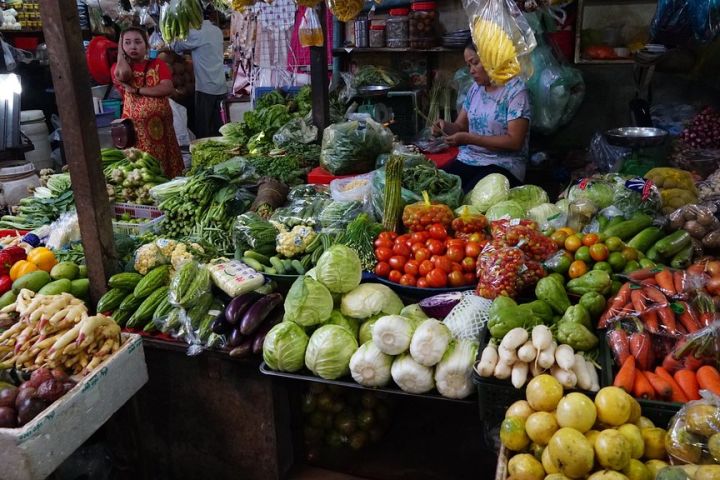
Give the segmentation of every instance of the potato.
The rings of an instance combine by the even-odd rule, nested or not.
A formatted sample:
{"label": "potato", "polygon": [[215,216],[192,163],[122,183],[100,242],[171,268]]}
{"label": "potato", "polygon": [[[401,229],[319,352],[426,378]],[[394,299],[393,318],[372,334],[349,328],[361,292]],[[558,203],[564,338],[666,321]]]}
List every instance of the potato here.
{"label": "potato", "polygon": [[694,238],[702,238],[707,234],[705,227],[696,220],[690,220],[685,223],[683,229],[686,231]]}
{"label": "potato", "polygon": [[716,230],[709,233],[702,238],[702,243],[705,248],[716,249],[720,249],[720,230]]}

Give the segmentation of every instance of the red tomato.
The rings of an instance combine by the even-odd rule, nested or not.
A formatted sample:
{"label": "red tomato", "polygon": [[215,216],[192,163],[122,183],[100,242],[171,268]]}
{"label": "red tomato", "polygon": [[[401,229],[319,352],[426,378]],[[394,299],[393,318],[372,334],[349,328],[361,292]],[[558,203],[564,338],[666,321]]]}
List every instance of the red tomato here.
{"label": "red tomato", "polygon": [[466,257],[462,260],[461,264],[465,272],[469,272],[474,274],[476,270],[476,263],[474,259],[470,257]]}
{"label": "red tomato", "polygon": [[403,257],[408,257],[410,256],[412,252],[409,246],[406,245],[402,243],[398,243],[396,242],[392,249],[392,252],[396,255],[405,256]]}
{"label": "red tomato", "polygon": [[383,261],[379,261],[376,265],[374,272],[377,275],[381,277],[387,277],[391,270],[390,266],[387,262]]}
{"label": "red tomato", "polygon": [[465,272],[463,275],[465,282],[465,284],[470,285],[477,283],[477,279],[474,273]]}
{"label": "red tomato", "polygon": [[452,238],[447,240],[446,239],[446,243],[447,247],[455,246],[456,247],[465,248],[466,243],[464,239]]}
{"label": "red tomato", "polygon": [[420,231],[422,232],[415,232],[411,234],[411,238],[414,244],[415,243],[425,243],[429,236],[428,232],[424,231]]}
{"label": "red tomato", "polygon": [[465,285],[465,281],[462,271],[454,271],[449,274],[447,279],[449,284],[453,287],[459,287]]}
{"label": "red tomato", "polygon": [[393,270],[389,272],[388,278],[391,282],[398,283],[399,283],[400,280],[403,274],[399,271],[397,270]]}
{"label": "red tomato", "polygon": [[426,275],[435,268],[433,262],[429,260],[423,260],[419,265],[418,271],[420,275],[424,276]]}
{"label": "red tomato", "polygon": [[417,280],[415,276],[410,274],[406,274],[401,277],[399,284],[403,285],[408,286],[415,286]]}
{"label": "red tomato", "polygon": [[385,240],[394,241],[397,237],[398,236],[396,232],[388,231],[383,231],[385,232],[381,232],[378,236],[378,239]]}
{"label": "red tomato", "polygon": [[446,255],[450,260],[454,262],[458,262],[462,261],[465,256],[465,250],[463,247],[455,245],[450,245],[447,250]]}
{"label": "red tomato", "polygon": [[377,260],[383,262],[387,262],[389,259],[393,254],[393,252],[391,248],[383,247],[378,247],[380,248],[376,248],[375,253]]}
{"label": "red tomato", "polygon": [[461,272],[463,271],[463,269],[460,263],[457,262],[453,262],[451,268],[452,271],[456,271]]}
{"label": "red tomato", "polygon": [[411,250],[413,254],[416,254],[417,251],[421,249],[425,249],[425,244],[423,243],[417,242],[419,243],[413,243],[411,247]]}
{"label": "red tomato", "polygon": [[434,263],[434,265],[436,269],[440,269],[447,273],[448,273],[453,270],[452,269],[452,262],[448,257],[444,256],[439,256]]}
{"label": "red tomato", "polygon": [[436,268],[427,274],[426,278],[429,286],[433,288],[443,288],[447,286],[447,276],[446,272],[438,268]]}
{"label": "red tomato", "polygon": [[447,239],[447,231],[445,227],[441,224],[436,223],[430,226],[428,230],[429,234],[432,239],[443,240]]}
{"label": "red tomato", "polygon": [[418,261],[418,262],[422,262],[429,259],[431,255],[430,251],[426,248],[422,248],[414,252],[414,259]]}
{"label": "red tomato", "polygon": [[392,249],[393,245],[393,241],[388,239],[379,238],[374,241],[374,246],[377,248],[387,248]]}
{"label": "red tomato", "polygon": [[419,268],[419,262],[416,260],[409,260],[405,263],[404,268],[404,273],[416,276],[418,274]]}
{"label": "red tomato", "polygon": [[465,248],[465,255],[468,257],[477,258],[480,254],[482,249],[479,243],[477,242],[472,241],[468,242]]}
{"label": "red tomato", "polygon": [[428,283],[425,277],[421,277],[417,279],[417,281],[416,286],[419,288],[428,288]]}
{"label": "red tomato", "polygon": [[431,254],[436,255],[442,255],[445,251],[445,247],[442,241],[435,239],[429,239],[426,244]]}
{"label": "red tomato", "polygon": [[392,256],[389,260],[389,265],[390,265],[392,269],[402,271],[406,262],[407,262],[407,257],[399,255],[394,255],[396,256]]}
{"label": "red tomato", "polygon": [[472,233],[468,238],[468,241],[473,242],[479,242],[483,239],[483,235],[481,233],[475,232],[476,233]]}

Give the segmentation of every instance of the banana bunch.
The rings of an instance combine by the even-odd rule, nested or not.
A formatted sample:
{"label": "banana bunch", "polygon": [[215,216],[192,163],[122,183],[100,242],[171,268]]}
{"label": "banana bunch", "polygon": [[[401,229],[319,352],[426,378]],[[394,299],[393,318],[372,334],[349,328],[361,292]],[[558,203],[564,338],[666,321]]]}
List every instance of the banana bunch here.
{"label": "banana bunch", "polygon": [[34,370],[41,367],[58,368],[70,370],[75,374],[86,375],[120,347],[120,327],[110,318],[102,315],[88,316],[88,311],[82,301],[67,293],[56,295],[42,295],[23,288],[19,293],[16,301],[0,310],[0,316],[17,319],[17,322],[0,336],[0,370],[14,367],[26,370]]}
{"label": "banana bunch", "polygon": [[478,17],[474,22],[472,34],[474,43],[477,47],[480,60],[493,83],[497,85],[503,85],[509,80],[520,73],[521,69],[517,56],[517,52],[512,40],[499,24]]}
{"label": "banana bunch", "polygon": [[160,29],[164,40],[167,43],[180,39],[186,39],[190,29],[198,29],[201,27],[203,20],[202,6],[199,0],[179,0],[165,6],[161,12],[160,25]]}

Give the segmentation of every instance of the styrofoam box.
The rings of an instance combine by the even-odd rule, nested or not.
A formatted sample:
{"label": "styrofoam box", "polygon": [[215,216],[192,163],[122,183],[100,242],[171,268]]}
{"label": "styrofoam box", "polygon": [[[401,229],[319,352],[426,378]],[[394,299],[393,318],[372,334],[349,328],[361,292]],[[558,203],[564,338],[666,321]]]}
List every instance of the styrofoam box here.
{"label": "styrofoam box", "polygon": [[136,334],[123,334],[123,345],[118,351],[100,365],[64,396],[23,427],[14,429],[0,428],[0,479],[5,480],[39,480],[47,477],[86,440],[97,430],[149,380],[141,336]]}

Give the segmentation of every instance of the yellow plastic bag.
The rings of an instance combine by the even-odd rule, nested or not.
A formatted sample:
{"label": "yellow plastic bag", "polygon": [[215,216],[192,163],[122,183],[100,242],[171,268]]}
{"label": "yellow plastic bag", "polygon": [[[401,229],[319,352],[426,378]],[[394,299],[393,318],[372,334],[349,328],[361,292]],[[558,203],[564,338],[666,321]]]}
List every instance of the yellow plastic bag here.
{"label": "yellow plastic bag", "polygon": [[328,7],[333,14],[335,16],[342,22],[346,22],[355,18],[362,11],[364,4],[363,0],[327,0]]}
{"label": "yellow plastic bag", "polygon": [[675,189],[677,188],[687,190],[693,193],[697,193],[694,180],[691,174],[687,171],[679,169],[667,167],[658,167],[652,169],[646,173],[645,178],[651,180],[661,189]]}

